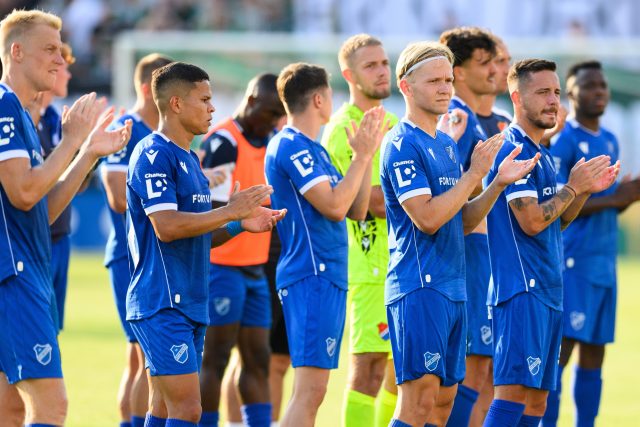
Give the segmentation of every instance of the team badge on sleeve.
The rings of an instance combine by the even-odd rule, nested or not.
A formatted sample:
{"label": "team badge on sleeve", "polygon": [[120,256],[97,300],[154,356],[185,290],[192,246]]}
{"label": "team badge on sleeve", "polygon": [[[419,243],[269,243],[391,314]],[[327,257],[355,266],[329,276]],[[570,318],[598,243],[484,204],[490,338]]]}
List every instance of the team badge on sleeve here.
{"label": "team badge on sleeve", "polygon": [[294,165],[302,177],[306,177],[313,172],[314,161],[311,155],[308,150],[304,150],[291,156],[291,161],[292,159]]}
{"label": "team badge on sleeve", "polygon": [[0,136],[0,146],[9,144],[12,137],[15,136],[15,132],[14,117],[5,117],[0,119],[1,129]]}
{"label": "team badge on sleeve", "polygon": [[412,180],[416,175],[416,171],[413,160],[409,160],[407,161],[402,161],[393,163],[395,170],[394,170],[397,181],[400,188],[407,186],[411,184]]}

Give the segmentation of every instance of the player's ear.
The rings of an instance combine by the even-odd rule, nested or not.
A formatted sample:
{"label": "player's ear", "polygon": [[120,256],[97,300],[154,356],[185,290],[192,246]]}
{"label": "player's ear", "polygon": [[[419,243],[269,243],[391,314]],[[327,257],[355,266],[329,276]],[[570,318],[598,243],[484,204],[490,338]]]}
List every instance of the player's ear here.
{"label": "player's ear", "polygon": [[352,70],[351,70],[347,68],[347,69],[342,70],[341,73],[344,79],[349,82],[352,83],[353,83],[353,75]]}
{"label": "player's ear", "polygon": [[175,95],[170,98],[168,103],[171,110],[175,113],[180,113],[182,105],[182,101],[180,97],[176,95]]}
{"label": "player's ear", "polygon": [[146,82],[142,83],[141,82],[140,88],[144,97],[147,98],[151,98],[152,96],[151,86],[150,83]]}
{"label": "player's ear", "polygon": [[322,95],[319,91],[315,92],[314,92],[312,96],[312,101],[314,108],[318,109],[321,108],[323,101],[324,101]]}
{"label": "player's ear", "polygon": [[405,78],[400,80],[399,84],[399,88],[401,92],[404,96],[408,96],[410,95],[412,90],[407,78]]}
{"label": "player's ear", "polygon": [[454,81],[464,81],[465,74],[464,72],[464,68],[461,66],[455,66],[454,65],[453,70]]}
{"label": "player's ear", "polygon": [[18,61],[22,60],[23,56],[23,47],[21,43],[15,42],[11,44],[10,52],[13,59]]}
{"label": "player's ear", "polygon": [[515,90],[510,94],[510,98],[514,106],[519,106],[521,103],[521,99],[520,95],[519,90]]}

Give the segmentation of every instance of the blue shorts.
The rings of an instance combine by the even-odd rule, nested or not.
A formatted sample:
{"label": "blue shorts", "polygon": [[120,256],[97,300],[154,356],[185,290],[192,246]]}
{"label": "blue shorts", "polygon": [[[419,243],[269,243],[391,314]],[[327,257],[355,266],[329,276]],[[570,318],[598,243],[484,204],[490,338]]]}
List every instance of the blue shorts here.
{"label": "blue shorts", "polygon": [[62,378],[60,354],[57,337],[57,319],[54,319],[52,307],[55,303],[48,265],[24,262],[23,269],[17,276],[6,279],[0,285],[0,364],[11,384],[27,379],[46,378]]}
{"label": "blue shorts", "polygon": [[466,354],[492,357],[493,354],[492,343],[493,342],[491,323],[488,317],[487,298],[489,281],[491,276],[488,244],[486,234],[473,233],[465,236],[466,279],[467,301],[466,305],[468,326],[467,331],[467,343]]}
{"label": "blue shorts", "polygon": [[126,319],[126,296],[130,281],[130,272],[127,258],[122,258],[112,261],[108,266],[113,294],[120,321],[128,342],[134,343],[138,341],[129,323]]}
{"label": "blue shorts", "polygon": [[179,311],[174,309],[164,309],[147,318],[130,321],[131,326],[145,355],[146,365],[151,376],[177,375],[195,373],[200,371],[206,329],[206,325],[194,322]]}
{"label": "blue shorts", "polygon": [[508,300],[492,308],[492,323],[494,334],[494,385],[519,385],[546,390],[555,390],[560,346],[562,335],[562,312],[552,309],[529,293],[520,293]]}
{"label": "blue shorts", "polygon": [[70,237],[67,235],[61,238],[57,242],[52,244],[52,264],[51,269],[57,312],[57,320],[59,330],[63,330],[65,303],[67,290],[68,274],[70,254]]}
{"label": "blue shorts", "polygon": [[616,311],[617,289],[616,285],[605,287],[591,284],[588,279],[574,270],[566,269],[563,276],[564,294],[563,337],[594,345],[602,345],[614,342]]}
{"label": "blue shorts", "polygon": [[420,288],[387,306],[387,315],[397,384],[418,379],[428,374],[439,376],[442,386],[451,386],[463,380],[465,373],[466,303],[452,301],[438,291],[428,288]]}
{"label": "blue shorts", "polygon": [[346,313],[346,291],[340,288],[324,278],[316,276],[310,276],[277,291],[282,304],[292,365],[294,368],[306,366],[327,369],[337,369],[340,350],[344,330]]}
{"label": "blue shorts", "polygon": [[258,277],[252,277],[243,272],[241,268],[211,264],[209,271],[209,325],[218,326],[241,322],[241,326],[271,328],[271,299],[267,279],[264,274]]}

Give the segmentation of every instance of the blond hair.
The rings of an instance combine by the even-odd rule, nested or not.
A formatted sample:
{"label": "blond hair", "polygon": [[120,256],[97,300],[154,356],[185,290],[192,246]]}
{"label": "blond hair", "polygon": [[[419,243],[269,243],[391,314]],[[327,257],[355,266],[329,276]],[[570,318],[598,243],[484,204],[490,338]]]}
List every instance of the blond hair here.
{"label": "blond hair", "polygon": [[75,63],[77,59],[73,56],[72,49],[70,45],[66,43],[62,43],[61,50],[61,54],[67,65],[71,65]]}
{"label": "blond hair", "polygon": [[361,48],[369,46],[381,46],[382,42],[377,38],[370,35],[362,33],[349,37],[342,45],[339,51],[338,58],[341,70],[347,69],[352,65],[351,62],[354,54]]}
{"label": "blond hair", "polygon": [[171,58],[162,55],[158,53],[153,53],[147,55],[140,59],[136,65],[134,72],[134,85],[137,92],[139,92],[141,85],[145,83],[149,84],[152,79],[152,75],[155,70],[174,62]]}
{"label": "blond hair", "polygon": [[451,50],[444,45],[437,42],[422,41],[409,44],[400,54],[396,67],[396,75],[398,86],[402,79],[407,77],[410,73],[409,70],[415,65],[430,58],[441,57],[445,57],[452,65],[454,58]]}
{"label": "blond hair", "polygon": [[46,25],[60,31],[62,27],[62,20],[56,15],[38,10],[15,10],[15,9],[5,17],[0,23],[0,49],[3,49],[0,53],[4,59],[10,52],[12,43],[20,39],[30,30],[37,25]]}

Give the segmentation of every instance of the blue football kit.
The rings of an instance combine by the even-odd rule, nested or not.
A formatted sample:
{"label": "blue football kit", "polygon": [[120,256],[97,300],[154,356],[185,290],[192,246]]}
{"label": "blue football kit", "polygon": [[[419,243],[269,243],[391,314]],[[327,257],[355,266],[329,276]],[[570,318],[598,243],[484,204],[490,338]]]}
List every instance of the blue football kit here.
{"label": "blue football kit", "polygon": [[502,132],[507,128],[513,119],[511,115],[507,112],[497,107],[493,107],[490,116],[483,116],[479,114],[476,115],[479,123],[487,136],[492,136]]}
{"label": "blue football kit", "polygon": [[[490,267],[487,238],[486,234],[477,232],[468,234],[464,238],[465,245],[467,301],[466,305],[468,322],[467,337],[467,354],[479,355],[488,357],[492,356],[492,331],[486,305],[486,299],[490,277]],[[454,96],[451,101],[449,109],[459,108],[466,112],[468,117],[466,130],[457,143],[461,154],[461,161],[466,171],[469,167],[472,153],[475,146],[479,140],[486,140],[488,136],[498,133],[491,127],[492,133],[487,133],[479,116],[474,113],[464,101]]]}
{"label": "blue football kit", "polygon": [[403,208],[402,203],[411,198],[424,195],[439,196],[454,187],[462,175],[461,159],[456,142],[438,130],[434,138],[404,117],[384,138],[381,150],[381,186],[385,198],[390,258],[385,287],[385,298],[397,384],[431,374],[439,376],[446,387],[462,380],[465,372],[466,310],[465,263],[462,212],[458,213],[431,236],[420,231]]}
{"label": "blue football kit", "polygon": [[[0,365],[11,384],[25,379],[62,377],[59,346],[57,340],[57,318],[54,320],[55,310],[52,306],[55,302],[51,277],[51,240],[48,220],[47,199],[43,198],[27,211],[18,209],[12,205],[5,189],[0,185],[0,254],[0,305]],[[32,168],[43,164],[42,151],[36,129],[27,111],[23,108],[14,92],[6,85],[0,83],[0,162],[21,158],[28,159]]]}
{"label": "blue football kit", "polygon": [[327,369],[337,368],[346,312],[347,268],[347,233],[345,221],[333,221],[326,218],[303,197],[305,193],[319,183],[327,181],[334,188],[343,178],[330,161],[328,153],[318,142],[314,141],[293,127],[287,126],[268,143],[265,161],[265,170],[267,181],[274,189],[271,199],[273,209],[289,209],[286,217],[276,225],[282,245],[282,249],[276,272],[276,285],[283,307],[292,362],[293,367],[312,366]]}
{"label": "blue football kit", "polygon": [[[618,211],[614,207],[586,216],[578,216],[563,233],[564,255],[564,315],[563,336],[590,344],[601,345],[614,341],[617,285],[616,272],[617,241],[618,225],[617,221]],[[606,129],[601,128],[597,133],[585,128],[574,119],[569,121],[552,146],[551,152],[556,163],[558,185],[562,187],[567,181],[572,167],[583,157],[587,160],[602,155],[611,156],[611,163],[615,163],[619,158],[619,148],[617,138]],[[611,195],[617,190],[615,184],[605,190],[589,196],[593,198]]]}
{"label": "blue football kit", "polygon": [[211,244],[211,236],[209,232],[200,236],[165,242],[159,240],[148,216],[159,211],[174,211],[198,213],[211,211],[211,199],[207,180],[202,172],[197,155],[178,146],[161,133],[155,131],[137,144],[131,155],[127,176],[127,239],[131,264],[133,268],[131,280],[127,294],[127,318],[145,354],[151,375],[167,375],[193,373],[199,371],[203,346],[203,336],[208,320],[208,289],[207,282],[209,267],[208,256]]}
{"label": "blue football kit", "polygon": [[[104,265],[108,268],[114,298],[120,321],[126,337],[129,342],[138,342],[129,324],[126,320],[126,295],[131,279],[127,251],[127,246],[125,214],[116,212],[107,204],[111,223],[110,231],[105,249]],[[125,147],[119,151],[106,157],[102,161],[101,167],[107,172],[118,172],[126,174],[131,154],[137,143],[153,132],[136,112],[128,112],[117,120],[109,129],[114,129],[123,126],[127,120],[132,120],[131,138]]]}
{"label": "blue football kit", "polygon": [[554,389],[562,326],[562,246],[559,218],[535,236],[529,236],[522,229],[509,205],[510,201],[522,198],[535,198],[540,204],[552,198],[557,193],[556,171],[552,157],[547,148],[536,143],[515,123],[505,130],[505,140],[486,179],[488,183],[495,178],[499,165],[518,144],[523,148],[516,160],[528,160],[540,152],[541,158],[530,174],[510,185],[499,196],[488,216],[488,234],[492,276],[487,303],[491,306],[493,334],[494,366],[494,385],[518,384],[548,390]]}

